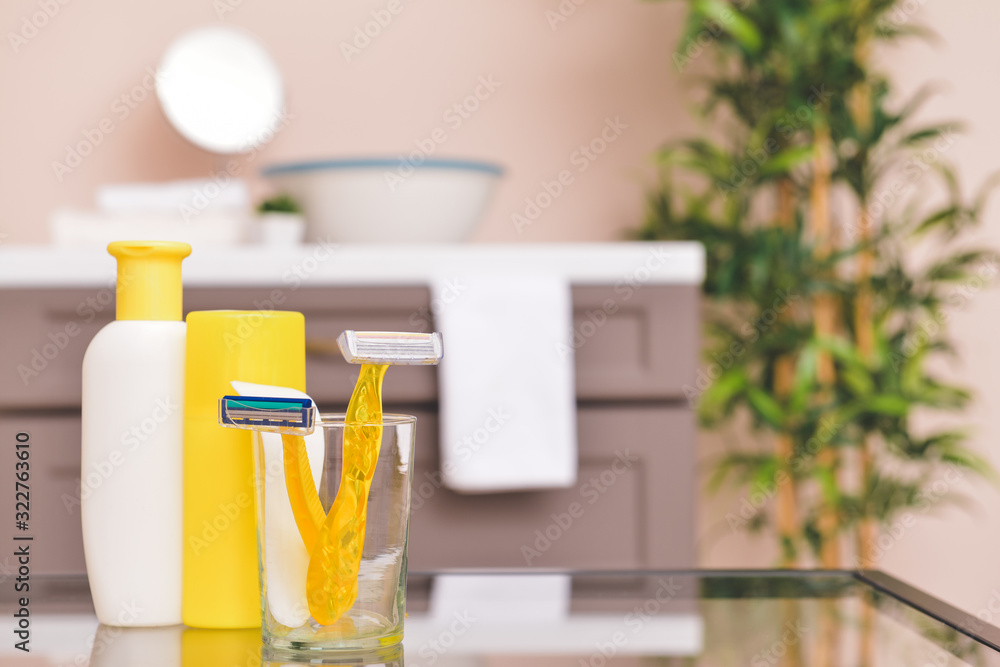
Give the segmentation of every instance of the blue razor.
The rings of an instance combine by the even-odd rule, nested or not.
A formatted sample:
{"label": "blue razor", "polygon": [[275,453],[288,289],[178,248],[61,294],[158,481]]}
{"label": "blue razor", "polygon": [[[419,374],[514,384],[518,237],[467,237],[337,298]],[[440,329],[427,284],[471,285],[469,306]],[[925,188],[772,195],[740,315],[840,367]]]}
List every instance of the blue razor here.
{"label": "blue razor", "polygon": [[265,431],[298,435],[308,435],[314,431],[316,409],[312,400],[303,398],[252,397],[248,396],[225,396],[219,400],[219,423],[223,426],[233,428]]}

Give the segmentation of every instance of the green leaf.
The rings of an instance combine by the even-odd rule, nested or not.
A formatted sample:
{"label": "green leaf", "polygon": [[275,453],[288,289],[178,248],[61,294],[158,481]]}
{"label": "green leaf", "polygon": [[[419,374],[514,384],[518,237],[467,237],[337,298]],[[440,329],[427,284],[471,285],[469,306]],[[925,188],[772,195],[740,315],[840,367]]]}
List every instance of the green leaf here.
{"label": "green leaf", "polygon": [[909,133],[900,140],[900,144],[904,146],[916,146],[950,133],[961,131],[963,129],[960,123],[950,122],[926,127]]}
{"label": "green leaf", "polygon": [[829,505],[835,505],[838,503],[840,496],[839,486],[834,472],[828,468],[824,467],[817,467],[815,474],[820,486],[822,496],[825,502]]}
{"label": "green leaf", "polygon": [[751,493],[760,490],[766,491],[773,488],[775,484],[777,469],[777,462],[773,457],[769,457],[767,461],[760,464],[754,474],[750,481],[749,489]]}
{"label": "green leaf", "polygon": [[1000,171],[991,174],[980,187],[973,204],[971,210],[974,216],[978,218],[983,210],[989,198],[1000,185]]}
{"label": "green leaf", "polygon": [[872,413],[895,417],[902,417],[907,415],[911,407],[911,403],[905,398],[901,396],[889,395],[877,395],[869,398],[865,401],[865,407],[867,411]]}
{"label": "green leaf", "polygon": [[811,343],[801,352],[797,361],[794,381],[790,399],[790,408],[797,412],[804,407],[810,394],[816,387],[815,379],[818,360],[818,350],[816,345]]}
{"label": "green leaf", "polygon": [[868,396],[874,392],[875,386],[870,374],[861,367],[855,365],[851,365],[841,370],[841,378],[856,398],[863,398]]}
{"label": "green leaf", "polygon": [[902,25],[896,25],[889,22],[880,23],[875,34],[883,39],[890,40],[908,37],[914,37],[930,42],[940,42],[940,35],[925,26],[904,24]]}
{"label": "green leaf", "polygon": [[702,393],[699,400],[699,408],[703,413],[712,414],[725,410],[736,395],[745,388],[747,381],[746,373],[738,367],[725,372]]}
{"label": "green leaf", "polygon": [[775,428],[782,425],[784,418],[783,410],[776,400],[767,393],[758,387],[750,386],[747,390],[747,395],[749,403],[755,413]]}
{"label": "green leaf", "polygon": [[695,8],[707,18],[715,22],[749,53],[756,54],[761,50],[762,39],[757,27],[733,5],[722,0],[695,0]]}
{"label": "green leaf", "polygon": [[763,175],[771,176],[775,175],[788,173],[796,167],[809,162],[814,157],[815,153],[813,146],[801,146],[786,149],[777,153],[772,157],[761,165],[760,170]]}

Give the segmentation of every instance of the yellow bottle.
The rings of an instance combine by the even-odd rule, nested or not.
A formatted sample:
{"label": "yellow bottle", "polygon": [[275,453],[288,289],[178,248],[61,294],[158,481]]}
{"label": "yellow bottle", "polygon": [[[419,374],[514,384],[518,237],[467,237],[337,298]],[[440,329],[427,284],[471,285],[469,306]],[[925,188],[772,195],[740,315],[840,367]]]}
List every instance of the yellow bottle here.
{"label": "yellow bottle", "polygon": [[232,391],[231,380],[289,387],[305,392],[305,346],[304,317],[299,313],[270,311],[202,311],[188,314],[185,373],[184,477],[183,623],[197,628],[253,628],[261,625],[254,495],[253,451],[250,431],[222,428],[218,423],[218,400]]}

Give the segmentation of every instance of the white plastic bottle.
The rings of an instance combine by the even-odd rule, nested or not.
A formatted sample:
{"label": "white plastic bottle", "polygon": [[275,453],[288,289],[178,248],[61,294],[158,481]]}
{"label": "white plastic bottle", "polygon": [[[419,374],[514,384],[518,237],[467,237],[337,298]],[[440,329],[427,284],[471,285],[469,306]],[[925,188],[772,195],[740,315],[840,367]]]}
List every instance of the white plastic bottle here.
{"label": "white plastic bottle", "polygon": [[123,241],[110,244],[107,251],[118,260],[117,319],[99,331],[90,344],[83,360],[81,506],[86,566],[96,612],[101,623],[116,626],[156,626],[181,624],[182,559],[183,435],[184,358],[186,326],[182,318],[181,261],[192,252],[188,244],[157,241]]}

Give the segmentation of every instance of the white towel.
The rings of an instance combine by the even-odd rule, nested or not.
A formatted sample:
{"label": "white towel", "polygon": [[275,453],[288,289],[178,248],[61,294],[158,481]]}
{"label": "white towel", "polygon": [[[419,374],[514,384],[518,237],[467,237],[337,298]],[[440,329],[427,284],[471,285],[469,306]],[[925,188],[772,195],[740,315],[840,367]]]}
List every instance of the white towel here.
{"label": "white towel", "polygon": [[578,463],[577,456],[571,290],[567,280],[554,275],[519,275],[515,277],[488,275],[436,278],[432,283],[432,303],[436,326],[445,339],[445,355],[439,370],[441,435],[441,469],[446,486],[461,493],[485,493],[571,487],[576,481]]}
{"label": "white towel", "polygon": [[[298,627],[306,623],[309,617],[306,580],[310,555],[304,545],[293,515],[285,483],[282,438],[279,433],[261,432],[265,470],[264,491],[266,500],[264,513],[265,531],[265,570],[269,611],[276,621],[290,627]],[[290,388],[231,381],[232,388],[241,396],[288,398],[310,398],[306,394]],[[305,437],[308,459],[317,490],[321,481],[325,455],[324,433],[317,423],[316,431]]]}

